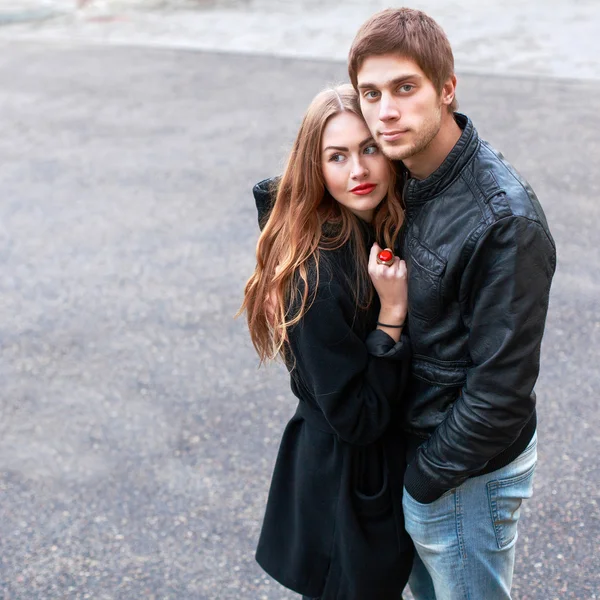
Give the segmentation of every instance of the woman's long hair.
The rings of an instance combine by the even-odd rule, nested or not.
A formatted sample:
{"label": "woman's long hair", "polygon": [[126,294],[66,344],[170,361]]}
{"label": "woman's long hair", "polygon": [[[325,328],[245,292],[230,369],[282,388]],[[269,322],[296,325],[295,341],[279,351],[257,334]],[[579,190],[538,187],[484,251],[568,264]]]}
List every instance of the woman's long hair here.
{"label": "woman's long hair", "polygon": [[[320,253],[336,249],[350,241],[355,251],[357,282],[354,288],[356,305],[368,305],[372,299],[373,289],[367,270],[368,260],[359,219],[348,209],[333,199],[326,189],[321,164],[323,130],[330,118],[345,111],[353,113],[362,119],[357,93],[349,83],[321,91],[314,99],[305,115],[276,192],[276,198],[270,215],[259,238],[256,251],[257,263],[255,271],[246,284],[244,300],[239,312],[246,311],[251,339],[262,362],[274,358],[284,350],[288,330],[300,321],[312,302],[318,283]],[[378,241],[393,249],[403,219],[403,213],[397,193],[394,169],[390,162],[390,182],[387,194],[376,210],[373,223]]]}

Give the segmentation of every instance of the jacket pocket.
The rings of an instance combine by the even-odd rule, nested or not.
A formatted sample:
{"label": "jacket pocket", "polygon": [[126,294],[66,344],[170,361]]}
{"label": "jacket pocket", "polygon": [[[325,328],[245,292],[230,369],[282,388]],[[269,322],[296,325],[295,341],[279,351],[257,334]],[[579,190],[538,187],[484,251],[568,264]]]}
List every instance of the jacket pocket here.
{"label": "jacket pocket", "polygon": [[471,367],[472,362],[467,360],[461,361],[447,361],[437,360],[432,357],[414,354],[412,362],[412,374],[422,380],[432,385],[442,388],[452,388],[457,389],[463,386],[466,381],[467,370]]}
{"label": "jacket pocket", "polygon": [[446,268],[446,261],[428,249],[413,237],[408,240],[408,274],[409,282],[408,289],[409,315],[425,321],[435,320],[440,314],[441,302],[441,280]]}

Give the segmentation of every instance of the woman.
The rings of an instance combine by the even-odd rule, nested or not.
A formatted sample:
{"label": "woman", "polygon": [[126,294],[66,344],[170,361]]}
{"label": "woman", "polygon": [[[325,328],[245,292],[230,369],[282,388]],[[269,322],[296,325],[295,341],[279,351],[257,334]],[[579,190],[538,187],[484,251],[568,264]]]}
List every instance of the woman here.
{"label": "woman", "polygon": [[[408,342],[400,337],[407,309],[406,266],[391,253],[403,219],[391,165],[377,148],[360,114],[357,95],[349,84],[319,93],[308,108],[281,180],[259,182],[253,189],[263,230],[257,246],[257,267],[246,287],[242,310],[246,311],[251,338],[262,362],[282,354],[290,373],[292,390],[299,400],[298,409],[284,431],[276,464],[256,557],[261,567],[285,586],[309,598],[349,600],[400,600],[412,563],[412,544],[404,531],[401,505],[404,451],[397,413],[401,410],[401,393],[408,366]],[[383,253],[377,242],[389,247]]]}

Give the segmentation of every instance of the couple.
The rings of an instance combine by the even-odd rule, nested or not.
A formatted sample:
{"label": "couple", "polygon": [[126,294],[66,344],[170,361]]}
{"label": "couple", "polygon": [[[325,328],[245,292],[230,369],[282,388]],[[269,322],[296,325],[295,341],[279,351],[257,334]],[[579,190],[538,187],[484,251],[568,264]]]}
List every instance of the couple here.
{"label": "couple", "polygon": [[283,433],[257,552],[257,561],[277,581],[307,598],[347,600],[400,600],[407,581],[416,600],[510,600],[520,504],[531,495],[536,456],[535,384],[556,254],[545,216],[531,188],[502,157],[480,138],[469,118],[456,112],[453,54],[445,34],[433,19],[418,11],[400,7],[375,14],[360,28],[349,53],[350,84],[322,91],[309,106],[281,179],[259,182],[254,190],[262,230],[257,249],[257,267],[246,286],[244,302],[251,338],[262,360],[283,356],[299,406]]}

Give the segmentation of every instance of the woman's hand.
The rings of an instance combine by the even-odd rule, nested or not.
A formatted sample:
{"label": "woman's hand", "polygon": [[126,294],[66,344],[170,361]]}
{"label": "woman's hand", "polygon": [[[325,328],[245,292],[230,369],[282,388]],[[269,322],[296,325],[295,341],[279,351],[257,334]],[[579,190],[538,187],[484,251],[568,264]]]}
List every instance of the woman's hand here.
{"label": "woman's hand", "polygon": [[378,322],[396,326],[392,327],[378,326],[398,342],[402,328],[396,327],[403,324],[406,318],[408,304],[407,283],[407,270],[405,261],[395,257],[393,263],[389,266],[377,263],[377,256],[382,250],[376,242],[371,249],[368,266],[368,272],[379,297],[381,306]]}

